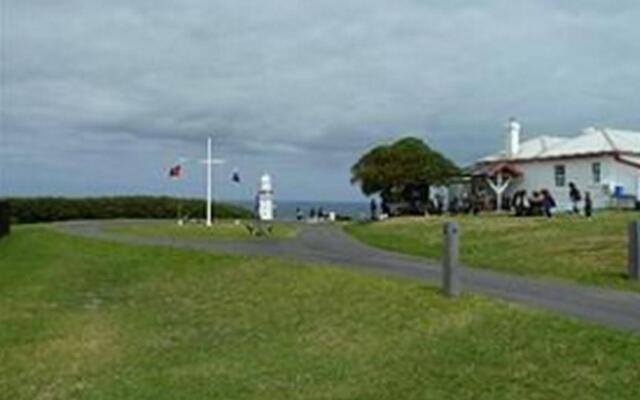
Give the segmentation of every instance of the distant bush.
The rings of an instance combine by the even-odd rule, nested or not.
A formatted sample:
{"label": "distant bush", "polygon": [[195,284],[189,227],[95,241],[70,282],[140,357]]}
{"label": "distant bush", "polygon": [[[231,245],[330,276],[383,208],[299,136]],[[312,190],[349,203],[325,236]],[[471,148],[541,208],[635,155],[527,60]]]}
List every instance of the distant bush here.
{"label": "distant bush", "polygon": [[4,200],[0,200],[0,238],[9,234],[10,232],[10,205],[8,201]]}
{"label": "distant bush", "polygon": [[[204,200],[167,197],[143,196],[120,196],[113,197],[67,198],[55,197],[9,198],[12,220],[17,223],[28,223],[91,219],[113,219],[120,218],[143,219],[157,219],[176,218],[180,208],[180,214],[184,217],[201,219],[205,217],[205,210],[206,204]],[[215,218],[247,218],[252,216],[251,212],[241,207],[224,203],[215,203]]]}

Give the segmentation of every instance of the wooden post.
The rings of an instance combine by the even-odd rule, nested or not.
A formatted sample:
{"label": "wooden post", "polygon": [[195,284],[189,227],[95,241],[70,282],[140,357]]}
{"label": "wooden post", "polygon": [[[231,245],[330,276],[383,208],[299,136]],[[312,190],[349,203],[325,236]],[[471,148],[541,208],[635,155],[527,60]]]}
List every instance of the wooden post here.
{"label": "wooden post", "polygon": [[443,227],[444,239],[444,249],[442,281],[443,291],[446,296],[453,297],[459,296],[460,292],[460,285],[458,273],[459,245],[458,247],[459,242],[458,238],[459,234],[458,222],[446,222]]}
{"label": "wooden post", "polygon": [[640,221],[635,221],[630,223],[629,228],[629,254],[628,267],[629,279],[637,281],[640,280]]}

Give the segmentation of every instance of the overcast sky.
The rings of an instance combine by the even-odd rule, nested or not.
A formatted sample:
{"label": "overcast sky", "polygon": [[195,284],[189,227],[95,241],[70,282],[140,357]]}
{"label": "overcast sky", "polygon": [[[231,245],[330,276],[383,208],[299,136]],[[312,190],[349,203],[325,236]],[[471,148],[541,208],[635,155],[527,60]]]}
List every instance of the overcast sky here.
{"label": "overcast sky", "polygon": [[[167,168],[180,157],[203,157],[207,135],[215,135],[220,153],[229,162],[217,172],[218,193],[225,198],[250,198],[261,171],[272,172],[279,199],[360,200],[360,192],[349,184],[349,167],[368,147],[409,134],[419,136],[462,165],[503,146],[505,121],[513,114],[522,122],[525,135],[546,134],[572,135],[590,124],[640,130],[640,1],[594,1],[522,1],[234,0],[76,0],[2,0],[2,133],[0,145],[1,195],[150,193],[202,195],[204,187],[201,164],[185,164],[186,177],[173,183],[166,178]],[[228,179],[233,168],[238,167],[244,184],[235,187]]]}

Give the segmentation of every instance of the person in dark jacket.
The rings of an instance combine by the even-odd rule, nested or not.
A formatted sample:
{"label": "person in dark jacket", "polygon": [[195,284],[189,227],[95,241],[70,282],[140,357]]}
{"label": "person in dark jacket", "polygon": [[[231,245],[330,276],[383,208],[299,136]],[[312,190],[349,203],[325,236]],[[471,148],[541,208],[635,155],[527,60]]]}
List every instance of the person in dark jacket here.
{"label": "person in dark jacket", "polygon": [[454,196],[450,201],[449,206],[448,208],[451,215],[455,215],[459,212],[460,208],[460,201],[458,197],[456,196]]}
{"label": "person in dark jacket", "polygon": [[512,206],[515,211],[515,216],[519,217],[526,216],[529,212],[529,204],[526,190],[522,190],[515,192],[512,198]]}
{"label": "person in dark jacket", "polygon": [[481,207],[481,203],[480,196],[475,190],[473,193],[472,191],[470,202],[471,200],[471,211],[473,215],[477,215],[480,213]]}
{"label": "person in dark jacket", "polygon": [[543,205],[544,215],[551,219],[552,216],[552,209],[556,207],[556,203],[555,200],[551,194],[547,189],[542,189],[541,191],[543,198]]}
{"label": "person in dark jacket", "polygon": [[386,201],[382,200],[380,206],[382,214],[383,214],[387,217],[389,217],[391,213],[391,211]]}
{"label": "person in dark jacket", "polygon": [[592,215],[592,206],[593,208],[592,200],[590,194],[590,192],[585,192],[584,207],[585,216],[590,219]]}
{"label": "person in dark jacket", "polygon": [[444,210],[444,196],[440,193],[436,193],[434,197],[435,205],[435,211],[436,215],[442,215]]}
{"label": "person in dark jacket", "polygon": [[377,220],[377,203],[375,199],[371,199],[370,206],[371,220],[373,221]]}
{"label": "person in dark jacket", "polygon": [[569,182],[569,197],[572,204],[572,208],[574,213],[576,214],[580,214],[579,208],[579,204],[582,199],[581,200],[581,195],[579,190],[573,182]]}
{"label": "person in dark jacket", "polygon": [[541,192],[533,191],[531,196],[529,199],[529,215],[534,216],[542,216],[544,213],[544,197]]}

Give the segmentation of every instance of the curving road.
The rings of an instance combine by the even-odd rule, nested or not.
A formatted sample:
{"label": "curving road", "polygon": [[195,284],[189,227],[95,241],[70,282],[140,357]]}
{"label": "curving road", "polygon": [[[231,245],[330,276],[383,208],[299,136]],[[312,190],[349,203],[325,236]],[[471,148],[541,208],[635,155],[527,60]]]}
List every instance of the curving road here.
{"label": "curving road", "polygon": [[[111,241],[144,245],[156,245],[232,254],[274,256],[313,262],[337,264],[341,266],[367,269],[378,272],[416,279],[440,282],[441,270],[438,264],[428,260],[389,252],[370,247],[356,240],[337,227],[329,225],[304,226],[296,239],[275,240],[271,239],[241,240],[197,239],[169,237],[151,237],[129,236],[105,231],[103,227],[114,224],[143,223],[157,223],[137,221],[80,221],[55,224],[57,228],[70,233]],[[640,294],[589,287],[562,281],[528,278],[485,270],[461,267],[460,273],[463,290],[499,297],[511,301],[558,312],[609,326],[640,332]]]}

